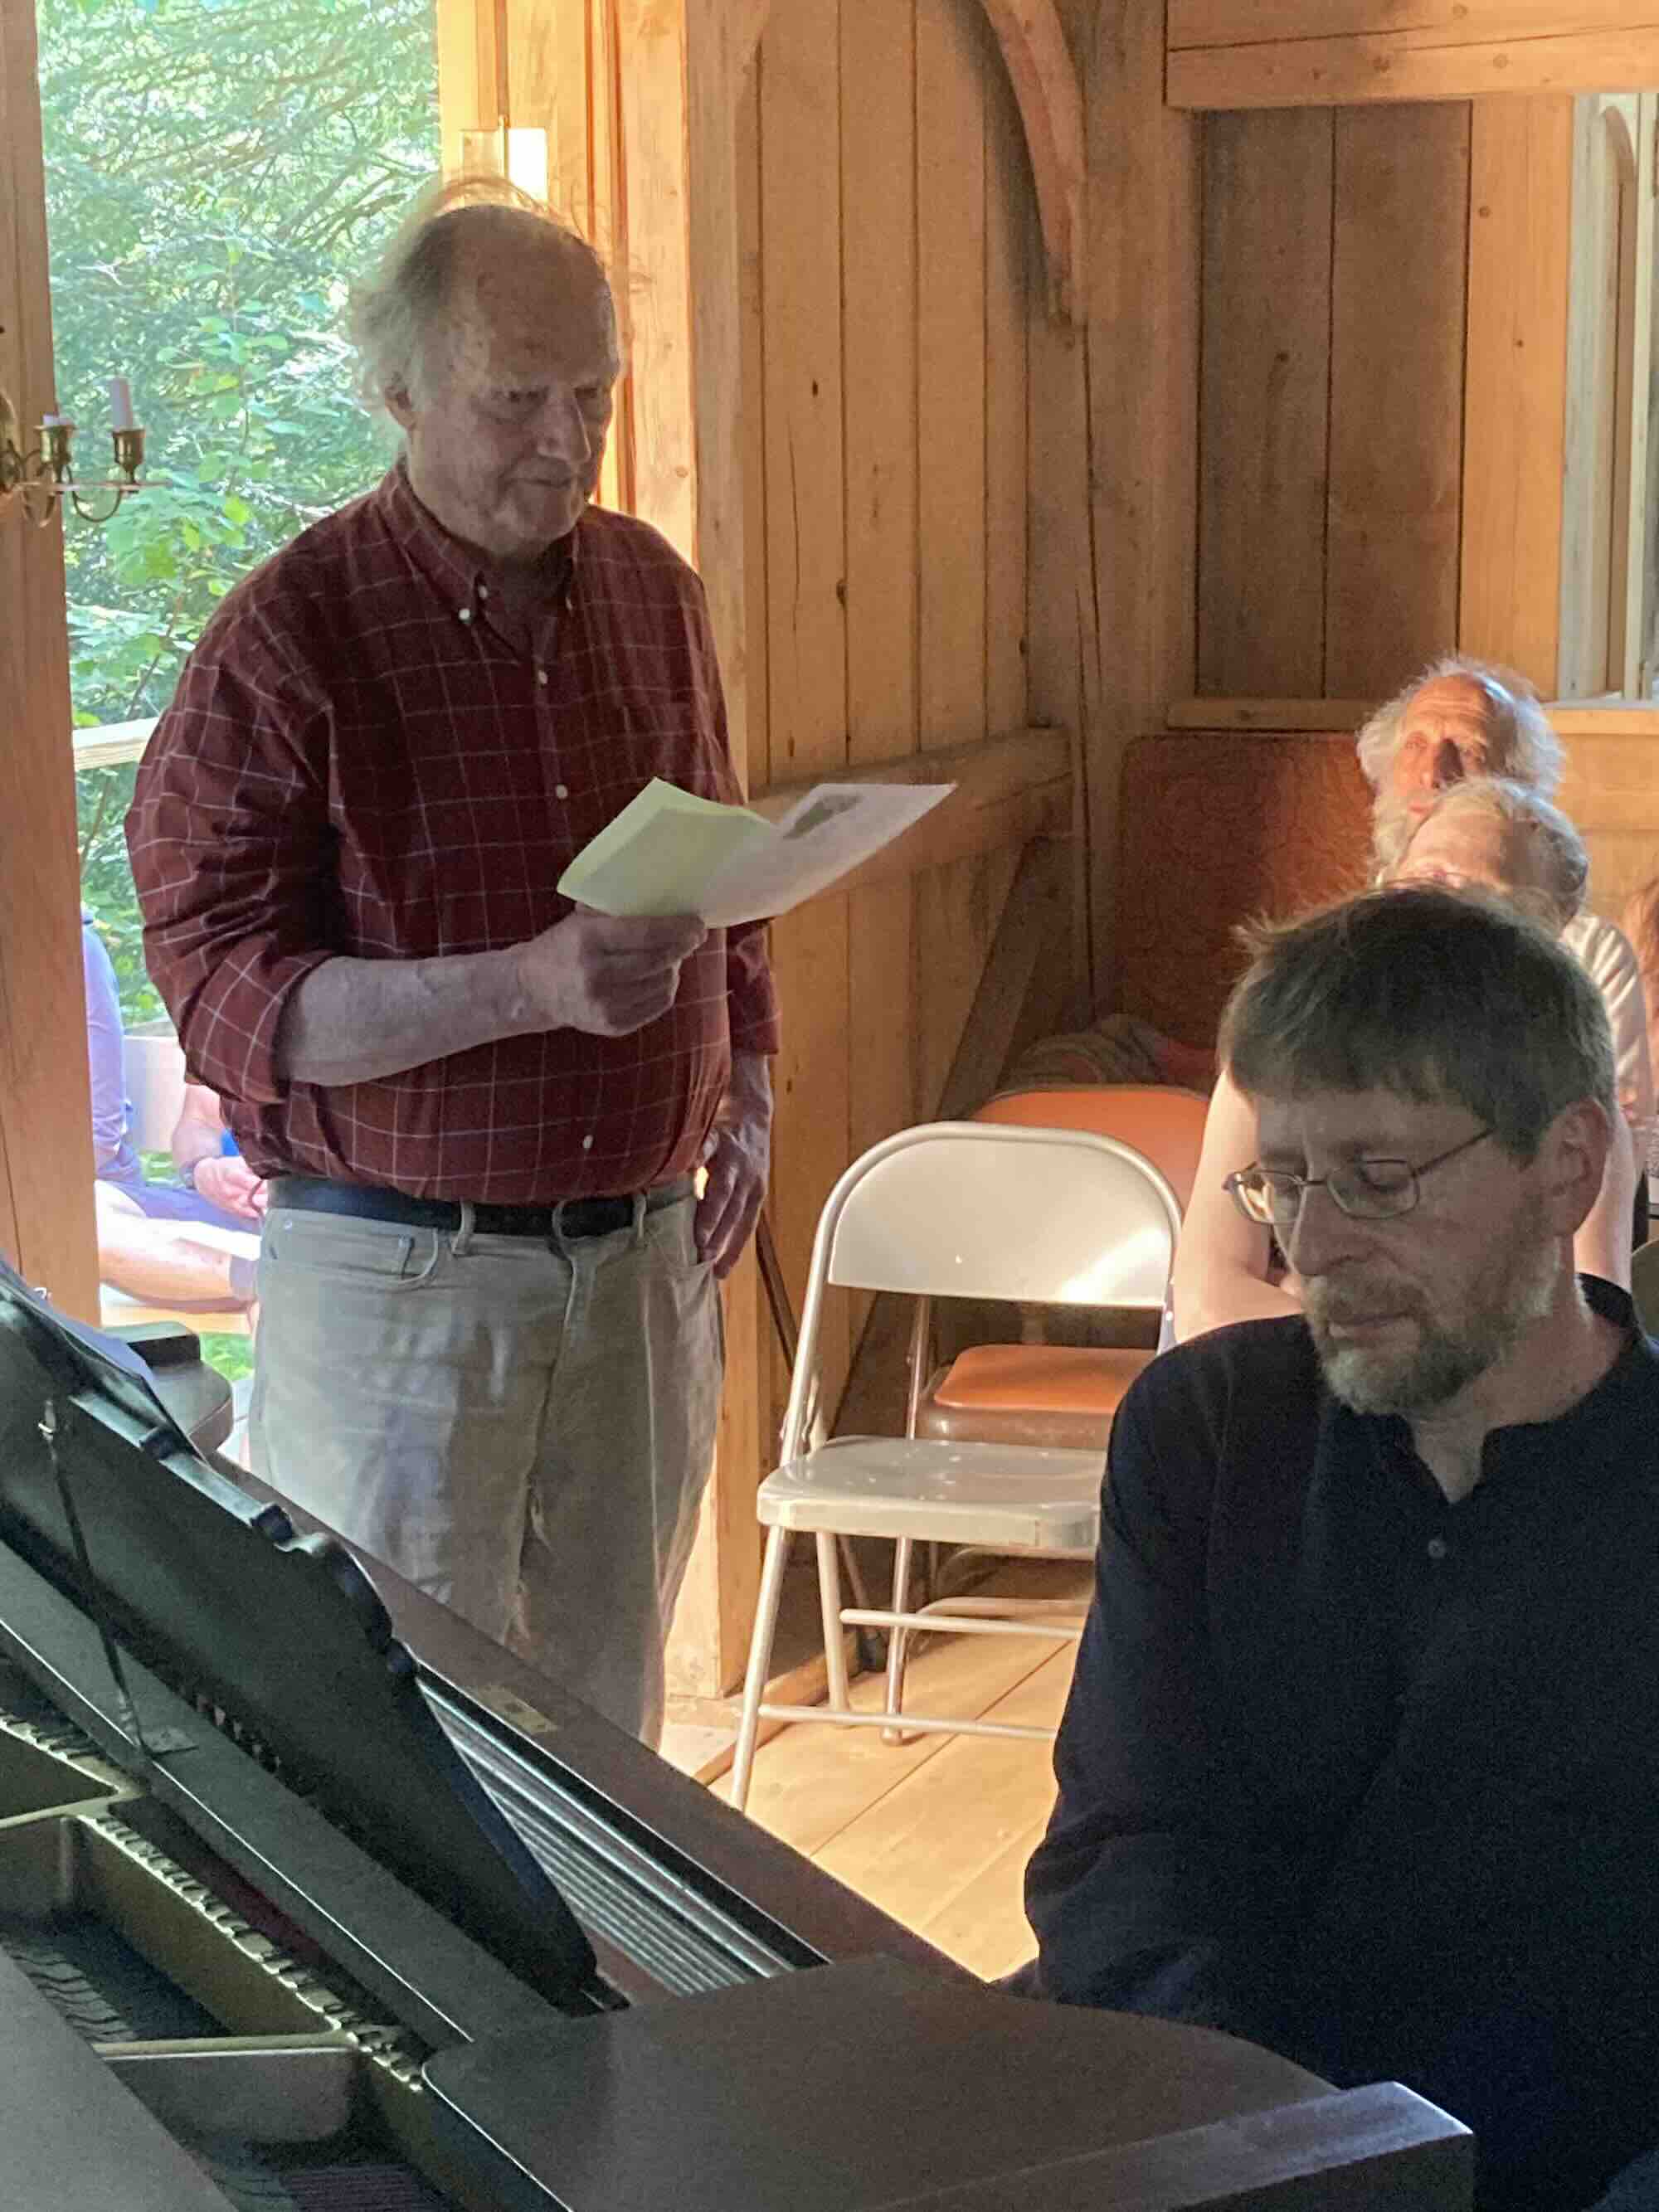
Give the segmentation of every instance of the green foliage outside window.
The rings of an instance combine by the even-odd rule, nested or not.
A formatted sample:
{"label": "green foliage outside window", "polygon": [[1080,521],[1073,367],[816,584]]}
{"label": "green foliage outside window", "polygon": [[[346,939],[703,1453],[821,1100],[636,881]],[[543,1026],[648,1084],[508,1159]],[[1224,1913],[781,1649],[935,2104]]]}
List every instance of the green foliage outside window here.
{"label": "green foliage outside window", "polygon": [[[347,282],[372,256],[439,158],[434,0],[39,0],[40,70],[59,411],[77,420],[79,472],[100,476],[108,466],[108,377],[125,374],[149,440],[144,490],[100,530],[71,520],[65,531],[74,714],[78,726],[125,722],[162,710],[190,648],[230,586],[309,523],[374,484],[387,464],[385,438],[354,397],[352,362],[341,328]],[[86,770],[77,779],[84,896],[112,951],[129,1024],[161,1011],[144,975],[122,830],[134,769]]]}

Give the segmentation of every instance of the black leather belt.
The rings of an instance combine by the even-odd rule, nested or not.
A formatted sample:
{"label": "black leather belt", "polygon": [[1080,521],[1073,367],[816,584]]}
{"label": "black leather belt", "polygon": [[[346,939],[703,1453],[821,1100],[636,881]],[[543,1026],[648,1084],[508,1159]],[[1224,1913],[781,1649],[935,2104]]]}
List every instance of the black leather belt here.
{"label": "black leather belt", "polygon": [[[383,1187],[349,1184],[321,1178],[282,1176],[270,1180],[271,1207],[317,1212],[453,1232],[462,1226],[461,1203],[417,1198]],[[633,1224],[636,1200],[631,1196],[596,1196],[541,1205],[474,1204],[471,1209],[475,1233],[582,1239],[605,1235]],[[643,1195],[647,1213],[678,1202],[692,1194],[693,1179],[687,1176],[650,1190]]]}

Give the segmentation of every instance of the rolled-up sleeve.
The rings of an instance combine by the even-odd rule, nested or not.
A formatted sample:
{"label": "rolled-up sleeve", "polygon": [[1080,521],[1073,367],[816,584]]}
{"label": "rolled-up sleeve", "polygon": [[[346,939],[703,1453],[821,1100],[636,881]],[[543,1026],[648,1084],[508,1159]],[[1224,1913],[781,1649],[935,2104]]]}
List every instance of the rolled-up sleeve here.
{"label": "rolled-up sleeve", "polygon": [[769,964],[766,923],[747,924],[728,931],[726,949],[728,1011],[731,1048],[733,1053],[776,1054],[781,1044],[781,1024],[778,1001]]}
{"label": "rolled-up sleeve", "polygon": [[337,953],[331,929],[337,897],[329,863],[333,845],[327,782],[327,708],[311,697],[252,616],[216,623],[187,665],[174,701],[156,726],[142,762],[125,827],[149,970],[183,1042],[188,1074],[226,1097],[264,1106],[281,1103],[288,1091],[275,1059],[277,1033],[286,1004],[306,975]]}

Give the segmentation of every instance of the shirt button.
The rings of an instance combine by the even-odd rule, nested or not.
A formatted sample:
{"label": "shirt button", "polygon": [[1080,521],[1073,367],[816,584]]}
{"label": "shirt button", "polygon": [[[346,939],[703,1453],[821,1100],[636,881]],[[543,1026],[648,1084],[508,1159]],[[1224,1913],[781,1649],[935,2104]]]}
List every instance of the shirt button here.
{"label": "shirt button", "polygon": [[458,611],[458,619],[464,623],[469,623],[472,618],[471,609],[465,607],[461,607]]}
{"label": "shirt button", "polygon": [[1449,1547],[1443,1537],[1437,1535],[1427,1540],[1426,1549],[1428,1556],[1431,1560],[1437,1562],[1443,1560],[1449,1554]]}
{"label": "shirt button", "polygon": [[586,1152],[591,1150],[594,1141],[592,1134],[584,1135],[582,1141],[582,1149]]}
{"label": "shirt button", "polygon": [[556,796],[562,800],[568,799],[568,787],[562,782],[556,786]]}
{"label": "shirt button", "polygon": [[489,590],[486,585],[479,584],[477,587],[477,596],[482,599],[487,600],[489,596]]}
{"label": "shirt button", "polygon": [[550,680],[547,670],[544,667],[538,665],[536,669],[537,683],[543,687],[546,687]]}

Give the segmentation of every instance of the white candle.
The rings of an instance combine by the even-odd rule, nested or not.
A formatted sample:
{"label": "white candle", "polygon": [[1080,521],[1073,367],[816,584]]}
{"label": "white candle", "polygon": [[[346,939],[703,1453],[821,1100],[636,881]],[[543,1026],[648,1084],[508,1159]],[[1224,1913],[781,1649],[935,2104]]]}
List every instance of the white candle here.
{"label": "white candle", "polygon": [[115,430],[131,430],[137,427],[133,412],[129,380],[124,377],[118,376],[109,380],[109,389],[112,415],[112,428]]}

